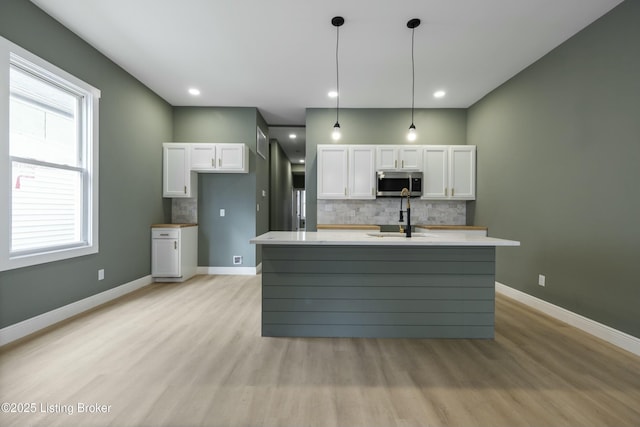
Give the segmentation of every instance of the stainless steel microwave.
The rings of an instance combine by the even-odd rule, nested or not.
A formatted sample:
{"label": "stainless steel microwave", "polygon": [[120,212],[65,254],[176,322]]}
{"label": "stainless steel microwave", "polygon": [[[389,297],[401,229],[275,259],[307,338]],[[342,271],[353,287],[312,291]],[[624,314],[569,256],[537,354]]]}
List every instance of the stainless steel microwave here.
{"label": "stainless steel microwave", "polygon": [[377,190],[376,195],[379,197],[399,197],[403,188],[408,188],[412,197],[418,197],[422,195],[422,188],[423,172],[395,172],[379,171],[376,172],[377,184]]}

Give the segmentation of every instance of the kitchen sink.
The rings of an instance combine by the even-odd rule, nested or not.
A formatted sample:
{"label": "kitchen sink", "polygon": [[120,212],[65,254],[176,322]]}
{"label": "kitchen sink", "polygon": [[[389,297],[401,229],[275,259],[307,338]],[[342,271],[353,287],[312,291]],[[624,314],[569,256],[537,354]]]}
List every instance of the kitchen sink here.
{"label": "kitchen sink", "polygon": [[[396,232],[379,232],[375,233],[367,233],[368,236],[383,238],[384,237],[406,237],[406,233]],[[410,237],[435,237],[435,235],[433,234],[424,233],[418,232],[412,232]]]}

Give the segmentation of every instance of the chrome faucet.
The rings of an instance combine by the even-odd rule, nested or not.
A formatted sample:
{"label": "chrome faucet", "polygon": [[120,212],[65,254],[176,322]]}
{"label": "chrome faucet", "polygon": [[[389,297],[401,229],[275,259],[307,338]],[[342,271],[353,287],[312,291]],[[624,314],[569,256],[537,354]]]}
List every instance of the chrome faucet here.
{"label": "chrome faucet", "polygon": [[[402,208],[402,198],[407,196],[407,210],[406,208],[407,222],[405,231],[407,239],[411,237],[411,217],[410,213],[411,209],[410,204],[410,192],[407,188],[403,188],[401,192],[400,205],[400,212],[399,221],[403,223],[403,213],[405,212]],[[403,232],[401,225],[400,227],[400,232]]]}

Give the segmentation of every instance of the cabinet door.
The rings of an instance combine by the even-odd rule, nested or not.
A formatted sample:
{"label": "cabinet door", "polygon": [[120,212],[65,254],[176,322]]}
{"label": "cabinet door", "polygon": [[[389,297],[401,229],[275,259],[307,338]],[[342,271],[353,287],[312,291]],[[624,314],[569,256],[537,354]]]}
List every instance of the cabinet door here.
{"label": "cabinet door", "polygon": [[452,146],[450,149],[449,176],[451,191],[451,199],[471,200],[475,200],[475,188],[476,146]]}
{"label": "cabinet door", "polygon": [[216,148],[217,152],[216,151],[218,162],[217,167],[220,172],[248,172],[248,165],[245,158],[245,144],[217,144]]}
{"label": "cabinet door", "polygon": [[399,168],[405,170],[422,170],[422,147],[407,147],[399,149]]}
{"label": "cabinet door", "polygon": [[348,148],[345,146],[318,146],[317,150],[317,198],[322,199],[347,199],[348,174],[348,166],[347,162],[348,154]]}
{"label": "cabinet door", "polygon": [[181,277],[180,264],[180,254],[179,239],[168,238],[170,239],[152,239],[152,276],[157,277]]}
{"label": "cabinet door", "polygon": [[190,159],[191,170],[200,171],[211,171],[216,169],[216,148],[215,144],[202,144],[190,144],[190,153],[191,161]]}
{"label": "cabinet door", "polygon": [[443,199],[448,198],[448,165],[448,156],[449,150],[448,146],[430,146],[424,149],[423,193],[422,199]]}
{"label": "cabinet door", "polygon": [[398,148],[391,146],[378,146],[376,152],[377,170],[392,170],[398,168]]}
{"label": "cabinet door", "polygon": [[349,148],[349,188],[348,197],[351,199],[375,199],[375,151],[374,147],[368,146],[353,146]]}
{"label": "cabinet door", "polygon": [[190,159],[189,144],[171,143],[165,143],[163,146],[163,197],[192,197],[197,190],[196,186],[196,182],[193,178],[190,168]]}

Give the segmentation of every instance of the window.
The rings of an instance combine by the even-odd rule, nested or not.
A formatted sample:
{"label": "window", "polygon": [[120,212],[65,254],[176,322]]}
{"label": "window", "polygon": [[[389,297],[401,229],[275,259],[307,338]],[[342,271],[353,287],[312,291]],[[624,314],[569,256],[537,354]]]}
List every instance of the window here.
{"label": "window", "polygon": [[98,225],[97,220],[98,182],[97,165],[98,139],[97,132],[99,91],[76,78],[5,40],[0,38],[2,59],[1,84],[0,91],[2,95],[0,112],[8,112],[0,117],[0,129],[7,129],[0,138],[0,159],[2,163],[0,179],[0,203],[3,207],[0,215],[2,244],[0,259],[0,271],[94,253],[98,251]]}

